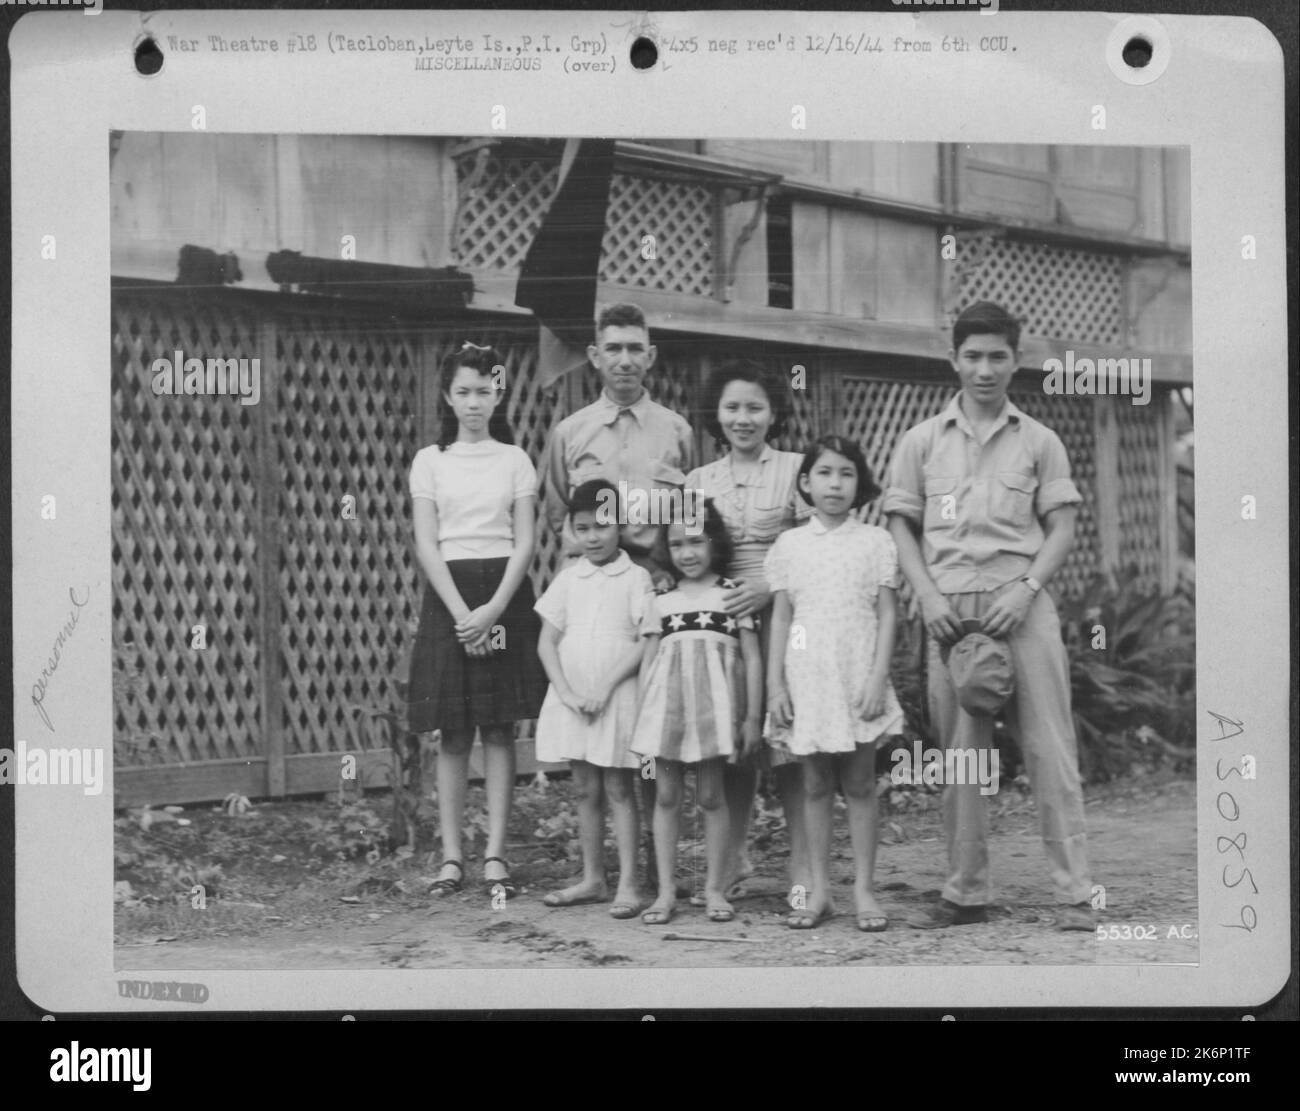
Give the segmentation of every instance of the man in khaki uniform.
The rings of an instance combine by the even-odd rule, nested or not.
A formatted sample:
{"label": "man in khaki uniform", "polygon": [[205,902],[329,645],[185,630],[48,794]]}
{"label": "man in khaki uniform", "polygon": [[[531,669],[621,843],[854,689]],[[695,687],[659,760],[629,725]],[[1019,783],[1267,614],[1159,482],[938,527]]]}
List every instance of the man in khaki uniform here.
{"label": "man in khaki uniform", "polygon": [[[639,491],[648,504],[655,493],[683,489],[686,473],[694,468],[694,435],[687,419],[651,399],[643,383],[657,356],[641,309],[629,303],[605,307],[597,319],[596,342],[588,348],[588,358],[601,374],[604,386],[599,399],[562,420],[552,435],[545,457],[540,493],[547,520],[562,541],[567,555],[578,551],[566,520],[568,498],[575,487],[597,477],[624,484],[629,492]],[[659,524],[631,521],[622,525],[621,544],[633,559],[650,571],[658,586],[671,586],[666,551],[661,545]]]}
{"label": "man in khaki uniform", "polygon": [[[895,453],[882,507],[898,549],[900,567],[916,594],[931,641],[928,674],[931,715],[944,748],[979,749],[992,745],[993,717],[968,713],[960,705],[940,649],[961,637],[963,619],[980,619],[982,632],[1006,640],[1014,665],[1015,691],[1003,711],[1007,726],[1020,744],[1038,812],[1062,929],[1094,930],[1082,795],[1070,701],[1069,666],[1055,606],[1044,586],[1067,560],[1081,496],[1071,479],[1068,457],[1057,435],[1010,403],[1006,392],[1018,364],[1019,323],[997,304],[982,301],[964,310],[954,324],[951,360],[962,387],[942,413],[908,430]],[[917,928],[940,928],[986,921],[989,896],[986,804],[978,782],[946,785],[943,809],[950,873],[938,906],[908,921]]]}

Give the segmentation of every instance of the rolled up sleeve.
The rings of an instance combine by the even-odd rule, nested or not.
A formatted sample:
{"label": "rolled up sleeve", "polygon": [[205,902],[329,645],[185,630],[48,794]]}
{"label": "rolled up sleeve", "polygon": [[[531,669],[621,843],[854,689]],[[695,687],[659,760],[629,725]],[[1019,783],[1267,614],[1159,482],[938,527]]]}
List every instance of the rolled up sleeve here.
{"label": "rolled up sleeve", "polygon": [[1064,506],[1080,504],[1083,499],[1071,476],[1068,454],[1059,438],[1053,433],[1045,438],[1037,464],[1039,483],[1035,498],[1035,512],[1040,519],[1053,510]]}
{"label": "rolled up sleeve", "polygon": [[898,515],[920,524],[924,517],[924,483],[921,444],[914,429],[903,436],[893,458],[880,511],[885,515]]}

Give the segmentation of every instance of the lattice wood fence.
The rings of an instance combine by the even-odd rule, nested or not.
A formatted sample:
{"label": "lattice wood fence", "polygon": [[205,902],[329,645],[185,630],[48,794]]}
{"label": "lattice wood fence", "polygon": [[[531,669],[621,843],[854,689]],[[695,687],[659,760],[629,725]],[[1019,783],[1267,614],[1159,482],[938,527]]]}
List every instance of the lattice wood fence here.
{"label": "lattice wood fence", "polygon": [[[113,311],[112,467],[114,714],[115,756],[119,765],[242,759],[261,756],[263,725],[258,676],[264,659],[257,579],[261,549],[257,449],[257,410],[228,398],[155,397],[151,390],[151,363],[180,349],[192,357],[252,358],[260,355],[257,321],[207,305],[178,311],[171,303],[115,299]],[[221,647],[211,651],[191,649],[200,634]]]}
{"label": "lattice wood fence", "polygon": [[1116,407],[1119,444],[1120,567],[1126,571],[1134,570],[1141,589],[1150,590],[1160,586],[1163,553],[1160,546],[1162,507],[1171,494],[1166,487],[1162,472],[1164,446],[1160,432],[1159,417],[1171,400],[1167,393],[1156,393],[1148,406],[1134,406],[1124,402]]}
{"label": "lattice wood fence", "polygon": [[518,269],[542,221],[558,184],[558,167],[553,160],[531,159],[508,159],[481,150],[474,156],[461,157],[456,162],[459,194],[457,220],[454,236],[457,265],[467,269]]}
{"label": "lattice wood fence", "polygon": [[962,306],[985,299],[999,302],[1020,319],[1027,330],[1034,334],[1091,343],[1118,344],[1124,341],[1124,264],[1119,256],[1099,251],[1060,247],[1056,245],[978,235],[960,235],[958,241],[956,306]]}
{"label": "lattice wood fence", "polygon": [[[619,172],[613,176],[599,272],[600,280],[625,286],[705,296],[713,295],[715,270],[714,243],[717,196],[714,187],[698,182]],[[518,269],[558,187],[558,169],[553,159],[503,157],[500,153],[480,150],[457,159],[459,198],[455,238],[457,264],[468,269]],[[654,237],[653,258],[643,248],[647,234]]]}
{"label": "lattice wood fence", "polygon": [[[218,294],[192,298],[170,289],[115,292],[112,319],[112,457],[114,734],[118,793],[128,801],[183,801],[240,794],[297,793],[334,789],[342,752],[378,753],[388,745],[367,711],[394,705],[417,615],[421,578],[412,553],[407,479],[411,458],[437,429],[436,369],[443,355],[466,338],[499,348],[511,387],[509,418],[520,445],[537,464],[558,420],[600,392],[594,369],[544,389],[538,383],[532,329],[487,317],[455,329],[413,328],[361,314],[278,297]],[[760,353],[784,379],[796,361],[807,366],[806,389],[794,392],[795,417],[778,447],[800,451],[825,427],[857,438],[882,482],[901,432],[942,408],[954,388],[949,374],[912,381],[853,372],[830,356]],[[1137,562],[1142,574],[1158,579],[1162,477],[1156,397],[1151,407],[1118,406],[1122,564]],[[1061,435],[1085,500],[1073,553],[1058,583],[1067,595],[1081,589],[1097,567],[1096,470],[1091,406],[1085,401],[1021,389],[1014,400]],[[262,399],[245,407],[234,398],[158,397],[150,389],[152,361],[178,350],[187,357],[260,358]],[[711,364],[732,352],[713,342],[666,336],[648,385],[654,398],[691,417],[701,460],[716,457],[696,405]],[[554,573],[558,551],[547,526],[540,519],[533,582],[541,590]],[[191,648],[195,625],[206,626],[207,649]]]}
{"label": "lattice wood fence", "polygon": [[286,751],[291,754],[332,753],[368,747],[356,708],[390,706],[400,697],[394,686],[398,662],[417,618],[407,476],[417,432],[419,338],[407,330],[292,312],[275,320],[276,352],[272,434],[279,481],[266,495],[276,499],[283,719]]}
{"label": "lattice wood fence", "polygon": [[[420,340],[411,332],[355,316],[271,309],[248,298],[119,292],[114,297],[112,418],[114,629],[114,736],[120,797],[145,790],[128,772],[141,766],[168,773],[147,777],[151,801],[325,789],[338,784],[338,753],[387,748],[366,710],[394,705],[399,663],[415,619],[416,584],[405,477],[417,436]],[[258,358],[262,398],[250,407],[231,397],[154,396],[150,365],[179,349],[187,358]],[[197,647],[196,626],[202,624],[206,647]]]}
{"label": "lattice wood fence", "polygon": [[[714,225],[716,198],[714,190],[702,183],[617,174],[613,177],[606,231],[602,247],[601,280],[621,285],[710,297],[714,288]],[[645,236],[653,236],[654,257],[646,259],[648,241]]]}

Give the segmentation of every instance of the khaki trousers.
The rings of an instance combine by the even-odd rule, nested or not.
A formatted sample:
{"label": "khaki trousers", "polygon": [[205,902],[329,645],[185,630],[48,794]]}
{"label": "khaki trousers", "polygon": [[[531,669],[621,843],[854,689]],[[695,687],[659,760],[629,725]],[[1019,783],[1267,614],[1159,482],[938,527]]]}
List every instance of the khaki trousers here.
{"label": "khaki trousers", "polygon": [[[1087,902],[1091,895],[1081,783],[1077,765],[1077,747],[1070,706],[1069,666],[1055,605],[1044,589],[1034,599],[1024,619],[1007,639],[1014,665],[1015,692],[1002,711],[1002,719],[1020,747],[1038,813],[1051,879],[1059,903]],[[980,794],[980,783],[949,784],[944,788],[943,813],[950,872],[942,897],[955,904],[970,906],[990,903],[986,797]],[[945,748],[984,748],[992,746],[993,719],[969,714],[959,705],[947,666],[941,661],[938,644],[931,640],[928,671],[928,694],[932,721]],[[958,619],[981,618],[1004,589],[1021,589],[1013,583],[992,591],[945,595]]]}

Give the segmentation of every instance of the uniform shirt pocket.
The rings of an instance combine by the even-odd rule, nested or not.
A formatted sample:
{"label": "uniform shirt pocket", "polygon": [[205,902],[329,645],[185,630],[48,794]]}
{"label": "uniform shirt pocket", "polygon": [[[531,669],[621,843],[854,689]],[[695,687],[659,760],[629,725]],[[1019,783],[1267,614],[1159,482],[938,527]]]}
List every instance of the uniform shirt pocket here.
{"label": "uniform shirt pocket", "polygon": [[990,508],[994,518],[1015,528],[1028,528],[1033,520],[1033,504],[1038,482],[1035,476],[1015,471],[999,471],[992,487],[993,503]]}
{"label": "uniform shirt pocket", "polygon": [[956,475],[927,475],[924,480],[925,503],[924,526],[925,530],[946,530],[955,526],[957,518],[957,508],[956,489],[959,481]]}

